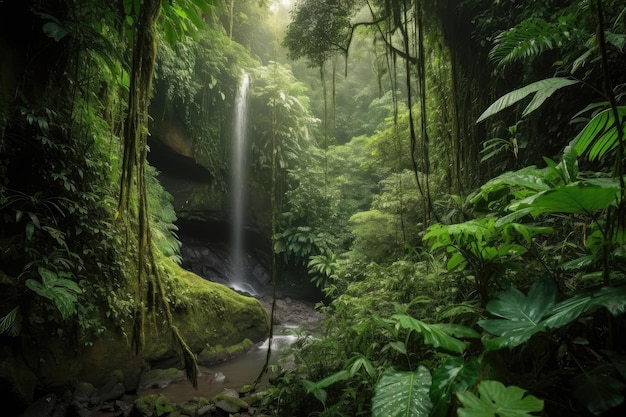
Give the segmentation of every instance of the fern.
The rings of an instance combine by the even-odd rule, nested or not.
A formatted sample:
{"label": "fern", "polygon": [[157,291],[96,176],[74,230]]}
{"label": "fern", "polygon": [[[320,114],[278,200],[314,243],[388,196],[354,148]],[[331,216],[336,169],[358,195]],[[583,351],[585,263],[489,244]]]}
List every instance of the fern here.
{"label": "fern", "polygon": [[489,58],[499,67],[502,67],[513,62],[531,59],[536,57],[548,50],[559,48],[577,38],[581,35],[581,31],[573,27],[570,21],[571,16],[565,16],[554,22],[549,22],[539,18],[526,20],[522,22],[518,26],[502,32],[496,37],[496,44],[489,54]]}

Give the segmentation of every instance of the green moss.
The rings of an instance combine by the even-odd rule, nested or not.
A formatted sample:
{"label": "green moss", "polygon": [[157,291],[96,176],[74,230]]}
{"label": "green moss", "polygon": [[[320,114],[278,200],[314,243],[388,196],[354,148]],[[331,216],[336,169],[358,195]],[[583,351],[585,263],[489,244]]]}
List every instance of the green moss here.
{"label": "green moss", "polygon": [[216,403],[220,401],[224,401],[230,404],[240,408],[248,408],[249,404],[243,400],[237,397],[231,395],[227,389],[226,391],[218,394],[211,399],[212,403]]}
{"label": "green moss", "polygon": [[[151,317],[145,327],[146,347],[136,355],[129,343],[130,323],[124,328],[110,326],[94,340],[92,346],[81,346],[79,350],[68,340],[46,334],[26,336],[22,347],[25,360],[18,359],[8,350],[0,352],[0,374],[10,389],[16,390],[16,395],[27,402],[31,400],[36,382],[44,389],[60,391],[72,386],[78,381],[90,382],[97,388],[113,374],[129,389],[136,387],[141,373],[145,368],[145,363],[169,359],[178,354],[170,334],[163,324],[163,318],[158,315]],[[163,261],[169,272],[167,280],[168,290],[174,310],[174,320],[191,349],[196,355],[208,346],[219,344],[223,346],[221,350],[226,357],[248,348],[256,341],[265,340],[269,329],[267,313],[256,299],[243,296],[222,285],[207,281],[169,261]]]}
{"label": "green moss", "polygon": [[208,345],[202,350],[198,356],[198,363],[204,365],[209,365],[226,360],[230,359],[248,351],[255,345],[251,340],[246,338],[242,342],[226,347],[220,344],[214,346]]}
{"label": "green moss", "polygon": [[140,397],[135,401],[131,415],[135,417],[173,417],[180,416],[180,411],[177,409],[175,404],[161,394],[154,394]]}
{"label": "green moss", "polygon": [[192,350],[199,352],[205,345],[207,341],[217,342],[226,346],[235,345],[247,338],[254,342],[265,340],[269,331],[269,319],[267,313],[258,300],[240,294],[223,285],[211,282],[183,269],[173,262],[166,260],[165,264],[169,274],[169,284],[177,299],[173,300],[175,309],[174,316],[178,326]]}
{"label": "green moss", "polygon": [[251,340],[246,338],[241,342],[237,344],[231,346],[226,349],[230,356],[235,356],[246,352],[251,349],[254,345],[254,344]]}
{"label": "green moss", "polygon": [[177,404],[180,411],[183,415],[194,416],[198,415],[198,411],[205,406],[209,404],[209,402],[206,398],[200,397],[195,397],[193,400],[182,403]]}

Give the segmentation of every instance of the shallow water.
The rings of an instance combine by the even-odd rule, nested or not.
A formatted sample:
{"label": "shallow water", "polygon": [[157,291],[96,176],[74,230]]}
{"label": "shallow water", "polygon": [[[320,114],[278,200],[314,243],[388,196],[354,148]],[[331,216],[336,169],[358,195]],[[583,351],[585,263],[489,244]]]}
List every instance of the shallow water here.
{"label": "shallow water", "polygon": [[[257,378],[261,372],[266,359],[269,342],[269,339],[257,345],[248,352],[232,359],[210,366],[199,366],[198,389],[194,388],[190,382],[186,380],[173,383],[164,388],[153,388],[137,392],[138,396],[154,394],[162,394],[174,402],[183,402],[191,400],[195,397],[202,397],[210,399],[225,389],[239,390],[242,386],[252,384]],[[272,341],[270,364],[275,364],[285,353],[285,349],[297,340],[296,336],[285,334],[275,334]],[[260,385],[267,383],[268,376],[266,372],[261,380]]]}

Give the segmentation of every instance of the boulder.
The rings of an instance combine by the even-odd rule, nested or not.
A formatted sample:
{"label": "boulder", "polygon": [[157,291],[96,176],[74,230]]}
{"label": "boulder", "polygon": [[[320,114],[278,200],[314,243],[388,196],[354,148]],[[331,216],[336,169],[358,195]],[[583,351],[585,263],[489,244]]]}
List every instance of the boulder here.
{"label": "boulder", "polygon": [[155,369],[149,370],[142,375],[139,382],[138,391],[145,390],[151,388],[163,388],[171,384],[171,383],[181,381],[185,379],[185,372],[182,370],[174,368],[170,368],[166,369]]}

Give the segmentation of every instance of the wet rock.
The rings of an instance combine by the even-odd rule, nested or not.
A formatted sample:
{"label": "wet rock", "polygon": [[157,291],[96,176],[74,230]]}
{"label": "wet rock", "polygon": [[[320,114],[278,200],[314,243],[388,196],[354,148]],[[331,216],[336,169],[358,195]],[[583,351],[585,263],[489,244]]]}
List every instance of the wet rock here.
{"label": "wet rock", "polygon": [[216,406],[213,404],[209,404],[205,406],[204,406],[197,410],[196,416],[200,417],[205,417],[210,416],[212,412],[216,411]]}
{"label": "wet rock", "polygon": [[95,388],[91,396],[90,401],[92,405],[100,404],[104,402],[116,399],[120,397],[125,393],[125,389],[123,379],[114,374],[107,378],[105,380],[104,384],[100,386]]}
{"label": "wet rock", "polygon": [[94,386],[90,383],[85,382],[81,382],[76,385],[73,396],[72,401],[72,405],[78,408],[85,408],[89,406],[91,401],[91,398],[95,390]]}
{"label": "wet rock", "polygon": [[160,394],[156,395],[150,395],[139,397],[134,404],[130,416],[133,417],[165,417],[175,413],[176,411],[176,405],[164,396]]}
{"label": "wet rock", "polygon": [[239,393],[236,391],[231,389],[227,389],[213,398],[216,408],[217,408],[228,413],[237,413],[242,409],[246,409],[250,406],[246,402],[239,398]]}
{"label": "wet rock", "polygon": [[211,346],[207,346],[199,353],[197,360],[200,365],[211,365],[215,363],[227,360],[240,355],[250,350],[255,345],[251,340],[246,338],[241,342],[231,346],[225,347],[221,345]]}
{"label": "wet rock", "polygon": [[50,416],[55,406],[57,399],[56,395],[52,394],[49,394],[42,397],[37,400],[26,409],[19,417],[46,417]]}
{"label": "wet rock", "polygon": [[185,379],[185,374],[183,370],[172,368],[166,369],[153,369],[146,372],[141,376],[138,387],[139,391],[151,388],[163,388],[171,384],[171,383],[181,381]]}
{"label": "wet rock", "polygon": [[182,403],[176,404],[178,409],[182,415],[193,416],[198,416],[200,410],[208,405],[208,400],[202,398],[198,398],[191,401],[187,401]]}
{"label": "wet rock", "polygon": [[[293,325],[307,331],[317,331],[321,326],[325,315],[317,310],[312,302],[297,300],[287,297],[285,298],[276,300],[274,315],[275,320],[275,324],[279,324],[288,326]],[[272,301],[272,296],[263,296],[258,299],[269,314],[271,313]]]}

